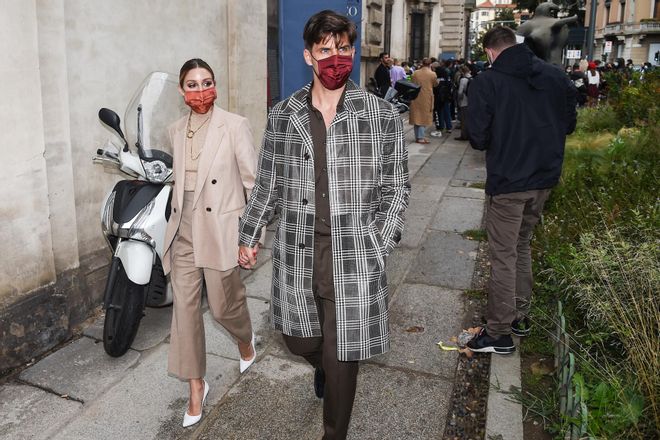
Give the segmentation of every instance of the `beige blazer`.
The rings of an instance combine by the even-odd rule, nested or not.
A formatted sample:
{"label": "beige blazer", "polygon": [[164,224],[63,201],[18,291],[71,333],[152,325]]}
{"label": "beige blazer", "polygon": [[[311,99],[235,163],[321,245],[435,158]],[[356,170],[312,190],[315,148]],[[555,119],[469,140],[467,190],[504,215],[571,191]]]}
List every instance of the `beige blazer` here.
{"label": "beige blazer", "polygon": [[[225,111],[215,105],[210,121],[205,143],[199,161],[193,206],[192,228],[195,266],[224,271],[237,266],[238,250],[238,222],[246,204],[246,199],[251,193],[254,186],[257,162],[257,156],[247,118]],[[177,121],[169,127],[170,140],[173,148],[173,167],[175,183],[171,204],[171,215],[167,225],[165,237],[163,267],[166,274],[171,271],[171,257],[170,250],[181,221],[181,210],[184,194],[183,177],[185,173],[185,143],[187,116]]]}

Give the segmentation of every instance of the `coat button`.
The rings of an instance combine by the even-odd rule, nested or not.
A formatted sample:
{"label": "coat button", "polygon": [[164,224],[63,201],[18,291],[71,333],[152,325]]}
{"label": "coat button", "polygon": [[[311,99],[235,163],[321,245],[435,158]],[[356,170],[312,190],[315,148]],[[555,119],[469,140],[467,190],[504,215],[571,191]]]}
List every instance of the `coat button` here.
{"label": "coat button", "polygon": [[211,182],[212,184],[216,184],[217,182],[216,178],[215,180],[214,178]]}
{"label": "coat button", "polygon": [[206,210],[207,212],[211,212],[212,211],[210,207],[207,207]]}
{"label": "coat button", "polygon": [[308,200],[307,199],[303,199],[302,202],[303,205],[307,205],[308,204]]}
{"label": "coat button", "polygon": [[177,211],[177,209],[175,208],[173,208],[173,212],[176,213]]}
{"label": "coat button", "polygon": [[304,155],[304,159],[307,160],[311,159],[310,158],[310,157],[309,153],[305,153]]}
{"label": "coat button", "polygon": [[300,249],[304,249],[305,248],[305,244],[303,243],[299,243],[299,247]]}

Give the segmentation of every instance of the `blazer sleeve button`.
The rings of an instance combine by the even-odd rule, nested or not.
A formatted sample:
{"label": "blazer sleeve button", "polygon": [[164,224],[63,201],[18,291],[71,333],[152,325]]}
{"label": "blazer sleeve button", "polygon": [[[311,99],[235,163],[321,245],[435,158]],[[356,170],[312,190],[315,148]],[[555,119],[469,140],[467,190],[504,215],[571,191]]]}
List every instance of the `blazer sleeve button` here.
{"label": "blazer sleeve button", "polygon": [[214,178],[211,182],[212,184],[216,184],[217,182],[216,178],[215,180]]}
{"label": "blazer sleeve button", "polygon": [[308,200],[306,199],[302,199],[302,203],[303,205],[307,205],[308,204]]}
{"label": "blazer sleeve button", "polygon": [[207,212],[211,212],[212,211],[210,207],[207,207],[206,210]]}
{"label": "blazer sleeve button", "polygon": [[173,212],[176,213],[177,211],[177,209],[175,208],[173,208]]}
{"label": "blazer sleeve button", "polygon": [[299,245],[298,245],[300,249],[304,249],[305,248],[305,244],[303,243],[299,243]]}
{"label": "blazer sleeve button", "polygon": [[305,153],[304,155],[304,159],[307,160],[311,159],[310,158],[310,157],[309,153]]}

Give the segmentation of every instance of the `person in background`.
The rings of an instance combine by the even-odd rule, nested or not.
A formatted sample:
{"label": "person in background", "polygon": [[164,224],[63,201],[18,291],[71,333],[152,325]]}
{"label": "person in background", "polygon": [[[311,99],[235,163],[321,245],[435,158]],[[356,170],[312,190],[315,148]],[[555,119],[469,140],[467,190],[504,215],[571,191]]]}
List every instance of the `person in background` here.
{"label": "person in background", "polygon": [[406,78],[406,73],[404,69],[401,65],[398,59],[392,59],[393,64],[389,72],[391,80],[391,87],[395,87],[396,81]]}
{"label": "person in background", "polygon": [[598,102],[599,92],[600,94],[601,79],[600,74],[596,68],[596,64],[593,62],[588,63],[588,70],[586,74],[586,81],[588,101],[588,106],[591,107],[595,106]]}
{"label": "person in background", "polygon": [[410,65],[407,61],[403,61],[401,64],[401,65],[404,70],[406,74],[406,79],[410,80],[413,70],[410,66]]}
{"label": "person in background", "polygon": [[574,64],[570,73],[569,72],[569,77],[573,83],[577,90],[577,102],[579,106],[583,106],[587,101],[587,79],[584,73],[580,69],[580,64]]}
{"label": "person in background", "polygon": [[574,131],[576,124],[576,107],[575,88],[566,75],[554,66],[536,57],[526,44],[516,44],[515,32],[508,27],[498,26],[488,31],[483,37],[483,48],[492,64],[491,68],[476,77],[470,87],[470,104],[468,108],[469,134],[472,147],[486,152],[486,183],[487,207],[486,224],[491,272],[488,284],[487,321],[476,337],[467,342],[467,347],[474,352],[490,352],[503,355],[513,353],[515,348],[511,335],[526,336],[530,331],[529,311],[533,284],[530,242],[544,205],[553,187],[557,185],[561,174],[566,136]]}
{"label": "person in background", "polygon": [[380,97],[384,97],[386,94],[391,84],[391,80],[389,71],[390,55],[386,52],[382,52],[379,56],[379,64],[375,72],[374,76],[379,94]]}
{"label": "person in background", "polygon": [[202,298],[202,286],[206,286],[208,305],[214,319],[224,327],[237,342],[240,357],[239,369],[242,374],[256,359],[255,340],[246,299],[246,290],[241,278],[236,258],[238,247],[238,220],[246,204],[245,194],[250,195],[255,183],[257,157],[249,124],[246,118],[223,110],[214,104],[217,95],[215,76],[210,66],[201,59],[191,59],[181,66],[179,77],[180,91],[186,104],[190,107],[190,112],[171,126],[169,131],[174,154],[174,174],[175,184],[171,204],[171,214],[166,228],[163,265],[166,274],[171,273],[171,284],[174,298],[168,361],[168,373],[188,382],[190,387],[189,402],[183,421],[184,428],[195,424],[202,418],[202,409],[209,391],[209,384],[204,378],[206,374],[205,332],[201,308]]}
{"label": "person in background", "polygon": [[422,67],[413,73],[412,78],[412,82],[421,86],[421,89],[416,99],[412,100],[410,107],[409,123],[414,126],[415,138],[417,143],[424,144],[431,143],[425,137],[425,128],[434,124],[433,119],[434,91],[433,91],[437,84],[437,79],[436,75],[430,68],[431,62],[429,58],[422,59]]}
{"label": "person in background", "polygon": [[450,108],[452,97],[451,83],[449,75],[444,65],[439,65],[435,70],[438,84],[434,91],[434,96],[435,100],[434,105],[434,119],[436,126],[436,132],[432,132],[431,136],[440,137],[443,130],[448,134],[452,129],[452,125],[451,121]]}
{"label": "person in background", "polygon": [[462,65],[460,70],[462,75],[459,81],[457,95],[457,102],[459,109],[459,117],[461,124],[461,129],[460,136],[455,138],[456,140],[467,141],[468,137],[467,113],[468,109],[468,93],[472,78],[471,72],[468,66]]}
{"label": "person in background", "polygon": [[314,392],[323,402],[323,440],[346,439],[356,390],[359,362],[387,352],[390,347],[388,316],[389,297],[385,272],[387,256],[400,241],[410,188],[402,121],[397,110],[389,103],[363,90],[349,79],[353,63],[357,33],[353,20],[327,9],[312,16],[304,27],[304,60],[313,72],[313,81],[270,110],[261,151],[255,187],[240,222],[239,263],[246,268],[254,267],[259,249],[257,245],[261,230],[277,207],[280,213],[272,251],[273,269],[271,300],[271,322],[283,335],[284,341],[291,352],[302,357],[314,367]]}

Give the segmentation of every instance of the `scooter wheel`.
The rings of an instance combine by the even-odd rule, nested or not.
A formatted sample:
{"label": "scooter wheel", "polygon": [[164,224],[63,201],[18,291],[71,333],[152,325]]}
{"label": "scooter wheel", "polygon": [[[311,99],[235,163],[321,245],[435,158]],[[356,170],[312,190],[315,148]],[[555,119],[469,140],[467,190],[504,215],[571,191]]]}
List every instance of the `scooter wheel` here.
{"label": "scooter wheel", "polygon": [[130,281],[123,267],[120,264],[111,296],[106,312],[103,333],[103,343],[106,353],[114,357],[119,357],[127,352],[134,340],[144,311],[146,295],[146,286],[138,285]]}

